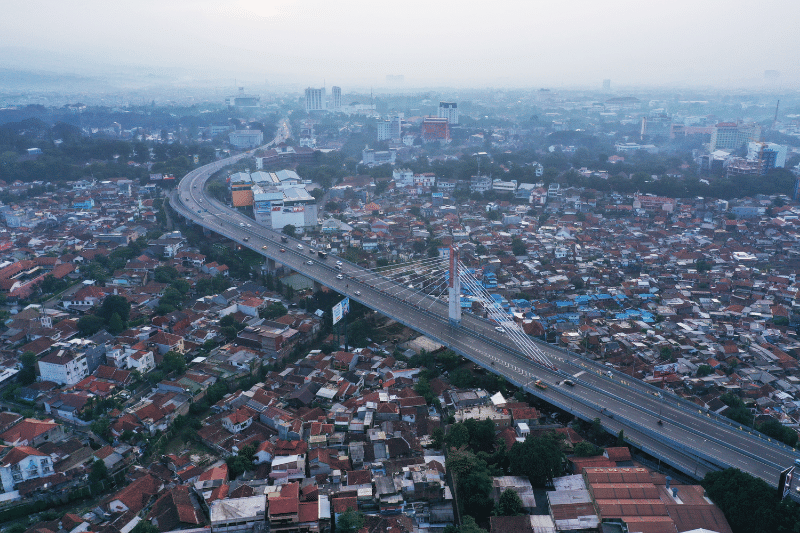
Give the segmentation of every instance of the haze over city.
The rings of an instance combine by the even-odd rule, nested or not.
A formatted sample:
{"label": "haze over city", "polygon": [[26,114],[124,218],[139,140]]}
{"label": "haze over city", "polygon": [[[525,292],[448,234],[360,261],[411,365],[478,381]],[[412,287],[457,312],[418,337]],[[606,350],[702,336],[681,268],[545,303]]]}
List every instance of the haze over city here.
{"label": "haze over city", "polygon": [[796,533],[800,519],[800,49],[795,43],[800,2],[594,0],[462,2],[140,0],[136,2],[4,0],[0,29],[0,533]]}
{"label": "haze over city", "polygon": [[[121,84],[195,83],[321,85],[325,82],[359,88],[386,86],[386,75],[403,75],[405,87],[486,87],[567,86],[598,87],[603,79],[613,79],[614,86],[787,87],[799,80],[800,48],[796,44],[796,21],[800,19],[800,3],[777,0],[762,1],[757,8],[745,1],[676,1],[657,4],[625,0],[596,1],[574,0],[561,1],[433,2],[414,0],[397,3],[357,1],[338,2],[244,1],[221,2],[202,0],[111,2],[88,0],[75,4],[70,2],[6,0],[0,27],[0,68],[85,76]],[[764,70],[779,70],[781,78],[764,83]]]}

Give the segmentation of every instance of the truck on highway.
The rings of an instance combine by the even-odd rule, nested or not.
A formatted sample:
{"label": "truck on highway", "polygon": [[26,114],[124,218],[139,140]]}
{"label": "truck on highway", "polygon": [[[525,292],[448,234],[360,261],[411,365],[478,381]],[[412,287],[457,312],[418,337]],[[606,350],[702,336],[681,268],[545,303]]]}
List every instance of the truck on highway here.
{"label": "truck on highway", "polygon": [[546,390],[548,388],[547,384],[546,384],[539,379],[537,379],[534,383],[534,385],[538,388],[542,390]]}
{"label": "truck on highway", "polygon": [[323,259],[324,261],[327,257],[327,252],[321,251],[321,250],[317,252],[319,258]]}
{"label": "truck on highway", "polygon": [[281,242],[284,243],[288,243],[288,237],[286,236],[281,236]]}

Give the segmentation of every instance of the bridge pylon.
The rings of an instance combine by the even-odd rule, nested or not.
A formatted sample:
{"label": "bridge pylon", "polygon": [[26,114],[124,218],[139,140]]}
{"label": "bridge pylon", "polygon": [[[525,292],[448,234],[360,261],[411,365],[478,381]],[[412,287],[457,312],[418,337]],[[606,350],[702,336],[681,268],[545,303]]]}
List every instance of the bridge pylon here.
{"label": "bridge pylon", "polygon": [[457,245],[451,245],[449,252],[449,272],[448,289],[449,311],[449,323],[454,326],[459,326],[461,321],[461,307],[460,303],[461,291],[461,285],[459,271],[459,250]]}

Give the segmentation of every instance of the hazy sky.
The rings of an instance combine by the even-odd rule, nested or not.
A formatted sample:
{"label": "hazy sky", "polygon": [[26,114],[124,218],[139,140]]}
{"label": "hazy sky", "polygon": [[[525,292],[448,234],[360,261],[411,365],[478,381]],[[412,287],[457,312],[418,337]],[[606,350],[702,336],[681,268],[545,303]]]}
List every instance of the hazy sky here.
{"label": "hazy sky", "polygon": [[69,69],[78,74],[96,74],[107,65],[134,65],[152,68],[154,73],[185,67],[191,77],[245,82],[296,83],[303,86],[340,85],[345,91],[354,86],[385,85],[386,74],[405,74],[406,85],[525,86],[581,85],[599,87],[603,78],[610,78],[615,86],[634,84],[738,85],[744,82],[762,83],[764,69],[780,70],[782,85],[800,80],[800,46],[798,42],[799,0],[674,0],[663,2],[636,0],[505,0],[483,1],[403,0],[398,2],[350,0],[333,1],[167,0],[4,0],[0,28],[0,67],[52,70]]}

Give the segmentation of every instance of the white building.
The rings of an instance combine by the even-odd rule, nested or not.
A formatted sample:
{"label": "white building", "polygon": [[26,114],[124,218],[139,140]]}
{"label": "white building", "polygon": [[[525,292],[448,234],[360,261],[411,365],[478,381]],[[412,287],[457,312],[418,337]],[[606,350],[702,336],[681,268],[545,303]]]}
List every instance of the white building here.
{"label": "white building", "polygon": [[472,176],[470,182],[470,192],[484,192],[489,191],[492,187],[492,179],[488,176]]}
{"label": "white building", "polygon": [[292,225],[299,229],[316,227],[318,212],[316,201],[304,187],[280,186],[269,186],[265,187],[253,186],[254,208],[254,215],[256,222],[276,230],[280,230],[288,225]]}
{"label": "white building", "polygon": [[380,141],[388,140],[392,139],[391,122],[387,120],[377,122],[377,140]]}
{"label": "white building", "polygon": [[326,93],[325,88],[321,88],[317,89],[313,88],[307,88],[305,91],[305,103],[307,112],[318,111],[322,111],[326,110]]}
{"label": "white building", "polygon": [[153,352],[149,350],[135,350],[127,346],[117,345],[106,352],[106,356],[108,363],[113,364],[116,368],[125,369],[134,369],[138,371],[143,375],[155,369],[155,365]]}
{"label": "white building", "polygon": [[447,118],[449,125],[459,125],[459,113],[457,103],[453,102],[440,102],[438,110],[438,118]]}
{"label": "white building", "polygon": [[341,92],[341,88],[337,86],[333,86],[331,92],[331,96],[329,108],[333,110],[337,110],[341,109],[342,105]]}
{"label": "white building", "polygon": [[229,143],[239,149],[249,149],[257,147],[263,144],[263,132],[259,130],[235,130],[229,134]]}
{"label": "white building", "polygon": [[361,163],[369,166],[373,166],[387,164],[394,164],[396,159],[397,150],[379,151],[369,148],[365,148],[362,152],[362,159]]}
{"label": "white building", "polygon": [[54,474],[53,466],[50,456],[29,446],[18,446],[11,449],[2,459],[0,463],[0,482],[4,493],[12,492],[18,484],[31,479],[46,477]]}
{"label": "white building", "polygon": [[517,188],[517,180],[505,181],[498,179],[494,179],[492,183],[492,189],[499,192],[506,192],[515,193]]}
{"label": "white building", "polygon": [[787,146],[774,143],[762,142],[749,142],[748,147],[747,160],[756,161],[760,158],[764,158],[765,154],[770,153],[769,158],[771,163],[769,166],[773,168],[785,168],[787,150]]}
{"label": "white building", "polygon": [[393,170],[393,179],[395,182],[396,186],[401,187],[412,186],[414,183],[414,173],[409,169],[405,168],[403,169],[397,169]]}
{"label": "white building", "polygon": [[84,354],[78,354],[64,350],[50,353],[38,361],[39,370],[42,381],[51,381],[63,385],[73,385],[79,382],[89,374],[87,361]]}
{"label": "white building", "polygon": [[425,173],[421,174],[414,174],[413,179],[413,184],[417,186],[424,187],[434,187],[436,181],[436,177],[434,173]]}

